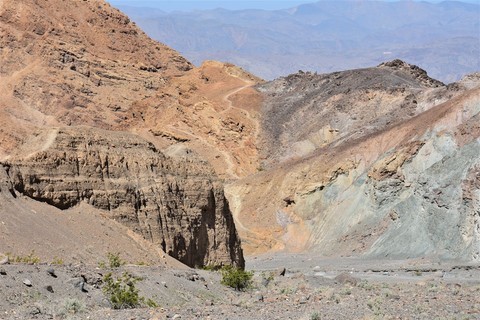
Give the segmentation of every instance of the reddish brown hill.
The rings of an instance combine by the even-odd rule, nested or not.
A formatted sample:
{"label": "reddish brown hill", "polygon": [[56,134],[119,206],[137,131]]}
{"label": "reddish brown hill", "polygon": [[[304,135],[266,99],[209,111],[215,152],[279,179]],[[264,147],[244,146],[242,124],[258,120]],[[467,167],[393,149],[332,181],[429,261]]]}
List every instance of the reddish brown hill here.
{"label": "reddish brown hill", "polygon": [[252,86],[262,81],[232,64],[208,61],[198,68],[193,69],[176,78],[160,89],[157,96],[144,100],[136,104],[133,113],[143,115],[132,120],[129,125],[131,129],[147,138],[161,147],[179,143],[194,150],[213,165],[217,174],[224,178],[235,178],[243,177],[256,172],[259,166],[258,161],[257,138],[260,128],[259,114],[262,97]]}
{"label": "reddish brown hill", "polygon": [[260,99],[256,91],[247,88],[261,81],[232,65],[210,62],[196,69],[175,51],[150,39],[124,15],[103,1],[29,1],[3,1],[0,10],[0,43],[2,64],[0,70],[2,99],[0,107],[0,156],[7,156],[10,151],[24,141],[24,137],[35,127],[86,125],[105,129],[134,131],[162,147],[181,142],[198,152],[213,164],[217,173],[225,177],[245,176],[258,168],[255,139],[258,129],[256,115]]}
{"label": "reddish brown hill", "polygon": [[2,95],[0,108],[2,152],[6,153],[18,144],[30,129],[37,126],[89,124],[93,126],[112,129],[122,127],[125,119],[135,116],[129,112],[132,103],[149,97],[173,75],[179,75],[192,68],[191,64],[173,50],[150,39],[124,15],[103,1],[96,0],[82,1],[29,0],[25,1],[4,0],[0,6],[0,58],[2,62],[0,69],[0,88]]}
{"label": "reddish brown hill", "polygon": [[[215,63],[196,69],[175,51],[150,39],[124,15],[103,1],[97,0],[75,1],[46,0],[6,1],[0,2],[0,149],[0,160],[8,175],[0,182],[14,184],[14,188],[1,190],[17,197],[26,196],[64,210],[88,202],[94,208],[105,210],[105,215],[114,218],[162,248],[168,253],[190,265],[217,264],[232,264],[243,266],[243,255],[229,208],[223,193],[223,185],[209,164],[191,154],[190,146],[208,159],[214,154],[217,162],[212,161],[218,173],[234,176],[237,169],[226,150],[227,142],[217,143],[216,139],[207,139],[198,129],[210,123],[210,116],[226,120],[213,128],[220,137],[224,126],[241,126],[240,122],[252,120],[246,116],[236,116],[242,109],[232,104],[235,96],[258,80],[233,66]],[[119,173],[115,176],[128,184],[108,181],[114,155],[118,155]],[[214,108],[200,121],[195,120],[195,114],[203,103]],[[86,167],[80,164],[84,156],[95,160],[83,179],[77,173]],[[178,134],[189,135],[187,146],[177,145],[163,152],[153,146],[165,148],[183,141],[174,139]],[[254,143],[247,144],[237,137],[241,147],[255,151]],[[77,188],[82,180],[89,191]],[[143,161],[146,154],[152,155],[148,164]],[[221,169],[227,161],[230,169],[226,172]],[[42,167],[49,167],[42,174],[35,171]],[[169,171],[161,178],[159,173],[167,167]],[[255,124],[249,123],[247,131],[252,132]],[[70,228],[59,223],[59,230]],[[103,193],[102,200],[88,200],[96,198]],[[98,180],[92,188],[93,176]],[[192,126],[184,132],[182,126]],[[191,93],[192,86],[199,90]],[[26,211],[18,214],[27,217]],[[18,166],[19,171],[9,170]],[[143,176],[151,176],[143,182]],[[57,132],[67,133],[60,137]]]}

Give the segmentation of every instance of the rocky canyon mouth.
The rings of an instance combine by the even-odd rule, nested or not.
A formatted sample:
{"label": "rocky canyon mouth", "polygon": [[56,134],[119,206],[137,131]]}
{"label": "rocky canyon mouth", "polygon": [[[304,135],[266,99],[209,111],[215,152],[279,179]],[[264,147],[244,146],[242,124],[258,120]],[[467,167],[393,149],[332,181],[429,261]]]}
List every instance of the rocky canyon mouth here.
{"label": "rocky canyon mouth", "polygon": [[[125,15],[104,1],[2,0],[0,4],[0,292],[4,298],[0,304],[0,319],[273,319],[474,318],[480,315],[478,296],[480,288],[480,73],[474,73],[448,85],[432,78],[422,68],[396,58],[373,67],[321,74],[301,71],[268,82],[230,63],[206,61],[197,68],[173,49],[151,39]],[[134,308],[116,308],[106,286],[117,281],[141,295]],[[239,291],[224,285],[226,265],[251,276],[247,287]]]}

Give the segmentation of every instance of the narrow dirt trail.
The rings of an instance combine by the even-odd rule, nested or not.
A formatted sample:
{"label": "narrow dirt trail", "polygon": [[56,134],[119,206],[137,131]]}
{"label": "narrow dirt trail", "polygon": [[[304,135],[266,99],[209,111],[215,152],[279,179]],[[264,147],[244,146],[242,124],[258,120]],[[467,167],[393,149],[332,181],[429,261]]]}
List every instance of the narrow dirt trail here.
{"label": "narrow dirt trail", "polygon": [[173,130],[186,135],[192,138],[192,140],[197,140],[204,144],[205,145],[209,146],[211,149],[216,150],[223,155],[224,162],[225,162],[227,166],[226,173],[232,178],[237,179],[240,177],[234,172],[234,168],[235,166],[232,157],[227,151],[219,149],[200,135],[195,135],[191,133],[181,129],[177,127],[169,127]]}
{"label": "narrow dirt trail", "polygon": [[[255,82],[242,79],[237,77],[237,78],[241,80],[246,84],[229,92],[224,96],[222,100],[227,104],[227,108],[223,110],[220,114],[225,114],[233,109],[237,110],[240,114],[244,116],[252,124],[253,128],[253,140],[256,141],[258,137],[260,129],[260,125],[256,119],[252,115],[248,110],[235,106],[230,98],[236,94],[255,85]],[[242,139],[242,144],[238,149],[247,148],[246,144],[249,139],[247,138]]]}
{"label": "narrow dirt trail", "polygon": [[221,156],[221,160],[225,165],[225,174],[227,178],[225,185],[225,195],[229,201],[232,214],[237,229],[244,234],[256,234],[244,225],[239,217],[242,207],[241,198],[239,192],[229,181],[241,179],[236,171],[238,165],[235,161],[234,156],[234,151],[237,150],[252,148],[246,144],[252,141],[256,141],[260,130],[260,125],[258,120],[252,112],[237,105],[232,98],[237,94],[252,87],[256,82],[237,77],[235,77],[243,82],[240,86],[227,91],[224,95],[219,97],[223,104],[223,110],[217,114],[221,117],[226,117],[231,111],[240,116],[245,126],[252,128],[247,136],[241,136],[238,146],[234,149],[230,149],[222,143],[216,143],[208,141],[208,138],[200,135],[196,135],[190,132],[187,128],[175,127],[170,127],[171,130],[178,133],[186,136],[193,141],[202,144],[212,150]]}
{"label": "narrow dirt trail", "polygon": [[[225,171],[227,178],[236,180],[240,178],[236,171],[237,165],[233,157],[232,150],[229,150],[224,144],[214,144],[200,135],[196,135],[188,131],[178,127],[169,127],[173,130],[191,137],[192,140],[197,141],[213,150],[215,150],[221,155],[222,159],[226,166]],[[235,77],[241,80],[244,84],[225,93],[225,95],[221,96],[221,101],[225,104],[225,108],[217,114],[222,115],[226,115],[229,111],[234,110],[240,114],[247,121],[254,127],[253,135],[253,139],[256,140],[259,130],[259,125],[256,120],[249,111],[235,105],[230,98],[240,92],[253,86],[255,82],[242,79],[243,78]],[[235,149],[249,148],[245,144],[250,140],[250,136],[241,137],[241,143]]]}
{"label": "narrow dirt trail", "polygon": [[242,221],[240,221],[238,216],[241,211],[242,205],[238,192],[235,192],[231,187],[231,185],[226,185],[224,189],[225,195],[229,201],[229,203],[232,215],[234,219],[237,230],[240,230],[246,233],[251,233],[251,230],[247,228],[247,227],[243,225]]}
{"label": "narrow dirt trail", "polygon": [[[228,108],[222,111],[220,114],[224,114],[231,110],[231,109],[235,109],[238,110],[243,114],[253,123],[254,123],[256,129],[254,133],[258,134],[259,127],[257,122],[248,110],[234,106],[233,102],[230,99],[230,97],[240,92],[241,91],[251,87],[256,83],[252,81],[241,80],[245,82],[245,85],[241,87],[234,89],[224,96],[222,100],[226,102],[228,106]],[[255,135],[255,139],[256,137],[258,135]]]}
{"label": "narrow dirt trail", "polygon": [[[241,80],[246,84],[242,86],[233,90],[228,93],[223,97],[223,101],[227,104],[227,108],[222,111],[221,114],[225,114],[234,109],[238,111],[241,114],[252,124],[254,129],[253,134],[253,140],[256,141],[259,134],[260,129],[260,125],[256,119],[252,115],[248,110],[235,106],[231,99],[231,97],[238,93],[255,85],[255,82],[242,79]],[[240,219],[240,214],[242,207],[242,203],[238,191],[230,185],[227,184],[225,187],[225,194],[230,203],[231,210],[233,219],[234,219],[237,230],[245,234],[254,234],[254,232],[245,226]],[[247,139],[242,139],[242,143],[240,148],[246,148],[246,142],[249,140],[247,136]]]}

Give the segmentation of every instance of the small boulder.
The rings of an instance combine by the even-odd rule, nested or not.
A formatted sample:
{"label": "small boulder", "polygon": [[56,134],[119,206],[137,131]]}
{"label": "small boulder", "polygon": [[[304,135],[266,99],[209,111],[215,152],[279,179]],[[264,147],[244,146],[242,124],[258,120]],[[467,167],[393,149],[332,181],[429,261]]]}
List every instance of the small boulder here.
{"label": "small boulder", "polygon": [[261,283],[264,287],[267,287],[270,282],[271,281],[267,278],[262,278]]}
{"label": "small boulder", "polygon": [[276,275],[281,276],[285,276],[286,272],[286,268],[285,267],[281,267],[276,270]]}
{"label": "small boulder", "polygon": [[49,275],[55,278],[57,278],[57,276],[54,269],[52,268],[48,268],[46,271]]}
{"label": "small boulder", "polygon": [[264,296],[260,293],[262,292],[257,291],[255,294],[254,299],[255,302],[263,302],[264,300]]}
{"label": "small boulder", "polygon": [[298,302],[300,304],[306,304],[307,302],[310,298],[310,296],[304,296],[300,297],[300,298]]}
{"label": "small boulder", "polygon": [[335,277],[335,281],[338,283],[345,284],[349,284],[353,286],[356,286],[358,282],[358,279],[354,277],[350,274],[346,272],[343,272]]}
{"label": "small boulder", "polygon": [[28,279],[24,279],[23,282],[23,284],[27,286],[28,287],[32,287],[32,282]]}

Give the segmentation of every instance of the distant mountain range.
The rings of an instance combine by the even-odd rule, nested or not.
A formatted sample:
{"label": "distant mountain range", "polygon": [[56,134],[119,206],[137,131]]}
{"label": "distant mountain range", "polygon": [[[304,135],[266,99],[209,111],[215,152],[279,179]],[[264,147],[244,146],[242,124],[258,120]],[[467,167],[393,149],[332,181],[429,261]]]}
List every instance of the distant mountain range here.
{"label": "distant mountain range", "polygon": [[218,60],[232,62],[265,79],[270,79],[301,70],[324,72],[371,66],[397,57],[429,70],[431,76],[448,83],[458,80],[465,74],[480,70],[480,5],[466,2],[446,2],[436,3],[405,1],[398,2],[352,1],[322,1],[316,3],[306,4],[283,10],[240,10],[236,11],[221,9],[186,12],[165,12],[158,9],[124,6],[118,6],[152,37],[178,50],[189,60],[198,65],[205,60]]}

